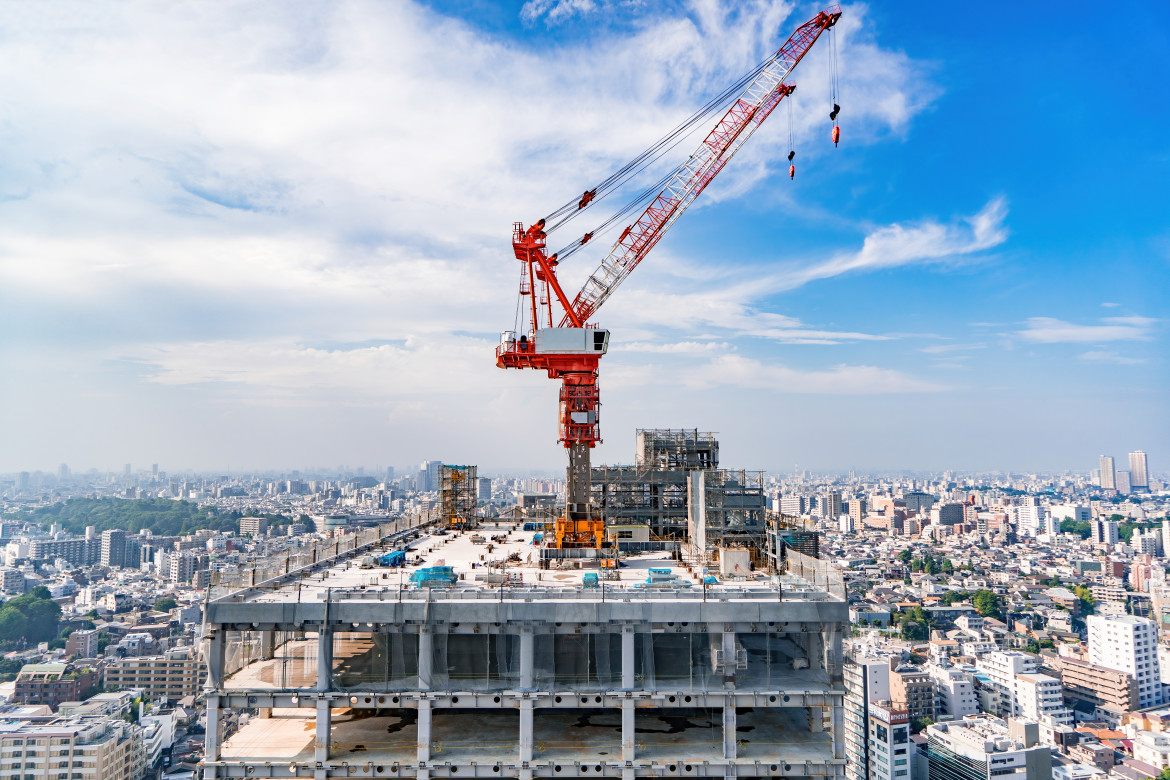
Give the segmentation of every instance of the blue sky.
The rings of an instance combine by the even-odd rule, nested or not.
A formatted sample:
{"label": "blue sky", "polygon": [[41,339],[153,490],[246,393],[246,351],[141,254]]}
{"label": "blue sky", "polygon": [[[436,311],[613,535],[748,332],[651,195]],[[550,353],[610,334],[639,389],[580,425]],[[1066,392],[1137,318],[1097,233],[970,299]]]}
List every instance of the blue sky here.
{"label": "blue sky", "polygon": [[[466,2],[168,4],[10,4],[0,9],[0,470],[158,463],[164,468],[301,468],[316,465],[401,465],[426,458],[479,463],[484,470],[563,467],[555,436],[555,382],[493,367],[492,343],[512,321],[517,273],[509,244],[511,221],[534,219],[595,183],[764,56],[817,9],[809,4],[555,0],[504,4]],[[796,180],[787,179],[787,110],[778,110],[596,318],[614,333],[602,370],[604,461],[630,461],[635,427],[696,427],[720,432],[727,464],[754,468],[1090,470],[1099,455],[1146,449],[1155,473],[1170,460],[1166,290],[1170,289],[1170,147],[1164,85],[1170,81],[1170,12],[1155,3],[1130,20],[1099,4],[1048,4],[1022,19],[1017,4],[846,4],[838,36],[842,91],[842,146],[830,145],[824,40],[795,71]],[[569,288],[584,281],[602,250],[578,252],[561,272]]]}

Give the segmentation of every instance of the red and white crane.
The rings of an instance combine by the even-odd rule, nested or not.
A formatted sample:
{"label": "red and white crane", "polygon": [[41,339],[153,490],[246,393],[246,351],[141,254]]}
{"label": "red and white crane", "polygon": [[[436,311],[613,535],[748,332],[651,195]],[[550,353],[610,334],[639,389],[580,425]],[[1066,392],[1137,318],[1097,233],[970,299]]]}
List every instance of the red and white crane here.
{"label": "red and white crane", "polygon": [[[523,222],[514,223],[513,246],[516,258],[521,262],[520,309],[528,323],[527,332],[506,331],[496,351],[497,367],[539,369],[562,382],[560,394],[559,440],[569,452],[566,514],[556,524],[556,546],[601,546],[604,525],[590,513],[590,451],[600,441],[598,365],[608,346],[609,332],[589,320],[629,275],[786,96],[796,87],[784,81],[825,30],[830,30],[842,15],[839,7],[832,6],[798,28],[771,57],[610,178],[526,229]],[[696,123],[727,103],[726,99],[747,84],[692,155],[649,191],[658,193],[636,220],[625,228],[604,259],[571,301],[556,278],[558,264],[631,209],[626,208],[561,251],[550,255],[546,251],[547,234],[589,208],[675,145]],[[834,144],[839,139],[839,127],[833,127]],[[830,115],[835,121],[839,106]]]}

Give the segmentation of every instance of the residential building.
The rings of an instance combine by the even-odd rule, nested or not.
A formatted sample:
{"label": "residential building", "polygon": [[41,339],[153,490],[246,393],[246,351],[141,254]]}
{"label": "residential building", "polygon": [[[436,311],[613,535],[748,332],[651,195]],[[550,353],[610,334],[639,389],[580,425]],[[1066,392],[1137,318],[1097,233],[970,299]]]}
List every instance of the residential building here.
{"label": "residential building", "polygon": [[138,780],[146,769],[144,748],[141,728],[117,718],[99,715],[55,719],[49,723],[19,722],[6,723],[0,734],[0,753],[6,778],[32,778],[39,780]]}
{"label": "residential building", "polygon": [[17,675],[14,688],[13,701],[22,704],[44,704],[56,710],[62,702],[83,700],[92,693],[98,682],[98,674],[91,668],[77,668],[65,663],[45,663],[43,664],[26,664]]}
{"label": "residential building", "polygon": [[1116,490],[1116,485],[1114,457],[1102,455],[1099,460],[1100,468],[1100,487],[1105,490]]}
{"label": "residential building", "polygon": [[1061,680],[1044,674],[1021,674],[1016,677],[1017,715],[1025,720],[1039,722],[1046,716],[1052,719],[1052,723],[1070,725],[1074,722],[1072,714],[1064,705]]}
{"label": "residential building", "polygon": [[1136,679],[1125,672],[1097,665],[1078,659],[1064,657],[1059,659],[1058,666],[1066,698],[1072,702],[1079,701],[1088,702],[1099,708],[1103,708],[1117,714],[1138,709],[1139,703],[1137,683]]}
{"label": "residential building", "polygon": [[976,664],[978,669],[983,672],[988,679],[992,688],[998,693],[999,706],[994,712],[1004,717],[1012,717],[1018,714],[1016,677],[1025,674],[1034,674],[1038,672],[1038,664],[1036,656],[1018,651],[997,651],[987,653],[979,657]]}
{"label": "residential building", "polygon": [[911,763],[909,731],[910,716],[907,710],[888,701],[879,701],[869,704],[868,750],[869,766],[869,780],[911,780]]}
{"label": "residential building", "polygon": [[240,517],[240,534],[244,536],[258,536],[266,533],[268,526],[268,519],[264,517],[248,516]]}
{"label": "residential building", "polygon": [[1049,746],[1039,744],[1039,729],[1037,724],[1014,721],[1009,724],[996,718],[976,717],[957,721],[934,724],[927,728],[929,780],[1045,780],[1052,780],[1052,758]]}
{"label": "residential building", "polygon": [[1092,615],[1088,617],[1088,636],[1089,662],[1107,668],[1123,671],[1135,678],[1138,689],[1139,708],[1145,708],[1155,706],[1163,702],[1157,651],[1157,627],[1152,620],[1131,615],[1111,616]]}
{"label": "residential building", "polygon": [[1114,521],[1097,519],[1092,521],[1091,526],[1091,541],[1096,544],[1104,544],[1113,545],[1118,543],[1120,538],[1118,522]]}
{"label": "residential building", "polygon": [[1141,450],[1128,453],[1129,457],[1131,486],[1134,491],[1148,491],[1149,487],[1148,468],[1147,454]]}
{"label": "residential building", "polygon": [[122,658],[109,661],[103,670],[103,687],[115,689],[141,689],[149,698],[165,698],[169,700],[177,700],[187,696],[197,696],[206,679],[206,666],[192,648],[176,648],[159,655]]}
{"label": "residential building", "polygon": [[67,657],[93,658],[98,655],[98,643],[101,632],[96,629],[79,629],[74,631],[67,637],[65,650]]}
{"label": "residential building", "polygon": [[101,549],[100,562],[102,566],[122,568],[125,564],[126,542],[126,531],[116,529],[110,529],[103,532],[101,536]]}
{"label": "residential building", "polygon": [[1133,754],[1135,759],[1151,765],[1159,770],[1170,767],[1170,734],[1145,731],[1139,731],[1133,742]]}
{"label": "residential building", "polygon": [[934,681],[936,717],[941,718],[959,719],[977,714],[978,705],[973,682],[969,674],[952,667],[930,664],[925,668]]}
{"label": "residential building", "polygon": [[897,706],[906,708],[911,719],[933,719],[935,715],[935,691],[933,678],[920,667],[912,664],[900,664],[891,658],[890,689],[890,700]]}
{"label": "residential building", "polygon": [[871,702],[890,700],[890,665],[888,657],[868,654],[866,650],[852,647],[847,655],[843,671],[844,682],[846,691],[844,713],[844,735],[846,758],[846,777],[850,780],[870,780],[869,750],[869,708]]}

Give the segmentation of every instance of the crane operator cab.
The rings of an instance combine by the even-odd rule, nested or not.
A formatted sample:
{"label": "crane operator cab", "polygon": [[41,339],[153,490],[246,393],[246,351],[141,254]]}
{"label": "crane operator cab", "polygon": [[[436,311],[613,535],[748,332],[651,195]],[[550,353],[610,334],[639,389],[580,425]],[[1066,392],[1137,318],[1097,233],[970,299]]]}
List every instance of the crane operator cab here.
{"label": "crane operator cab", "polygon": [[532,350],[537,354],[583,354],[602,355],[606,352],[610,335],[608,330],[596,328],[541,328],[534,331]]}
{"label": "crane operator cab", "polygon": [[584,328],[539,328],[527,335],[521,334],[518,338],[513,330],[502,333],[501,343],[508,351],[527,352],[538,354],[558,354],[603,355],[607,352],[610,333],[605,329],[588,327]]}

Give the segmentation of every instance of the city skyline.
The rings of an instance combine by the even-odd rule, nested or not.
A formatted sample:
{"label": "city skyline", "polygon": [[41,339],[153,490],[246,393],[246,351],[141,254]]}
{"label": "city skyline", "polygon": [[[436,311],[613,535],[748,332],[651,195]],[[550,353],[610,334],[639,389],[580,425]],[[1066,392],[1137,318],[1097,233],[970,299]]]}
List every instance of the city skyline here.
{"label": "city skyline", "polygon": [[[555,442],[555,386],[491,364],[498,332],[511,327],[517,273],[508,240],[513,219],[535,219],[615,169],[779,45],[814,9],[776,4],[651,6],[530,2],[503,12],[491,4],[435,3],[170,9],[128,7],[113,15],[79,3],[60,15],[17,4],[0,9],[0,64],[13,120],[0,126],[0,216],[7,227],[0,247],[1,471],[157,461],[188,470],[295,468],[304,462],[403,462],[428,451],[493,470],[563,468],[564,452]],[[783,473],[796,463],[815,471],[1089,471],[1098,453],[1148,452],[1155,474],[1170,460],[1166,325],[1170,258],[1164,101],[1148,101],[1149,86],[1170,78],[1161,6],[1146,10],[1156,23],[1120,28],[1107,10],[1078,4],[1036,26],[999,24],[1005,9],[845,5],[839,35],[842,145],[830,144],[825,51],[813,51],[795,74],[796,179],[787,177],[788,117],[779,111],[597,317],[613,334],[602,375],[600,463],[627,460],[635,428],[669,426],[718,431],[741,465]],[[1112,51],[1086,75],[1054,67],[1079,48]],[[584,279],[599,255],[584,251],[565,265],[565,279]]]}

